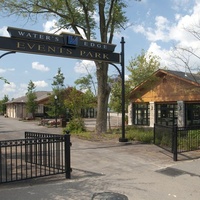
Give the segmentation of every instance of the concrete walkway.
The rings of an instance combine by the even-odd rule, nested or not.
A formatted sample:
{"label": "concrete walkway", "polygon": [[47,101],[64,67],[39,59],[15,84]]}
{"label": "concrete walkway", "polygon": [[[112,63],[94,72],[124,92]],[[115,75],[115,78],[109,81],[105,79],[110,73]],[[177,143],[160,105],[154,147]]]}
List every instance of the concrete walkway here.
{"label": "concrete walkway", "polygon": [[[194,159],[183,161],[173,162],[170,154],[159,148],[153,145],[141,144],[130,144],[128,145],[122,144],[117,141],[91,142],[78,139],[72,137],[72,156],[71,154],[73,172],[71,180],[66,180],[63,175],[35,179],[5,184],[0,184],[0,199],[5,200],[57,200],[86,200],[99,199],[118,200],[122,199],[137,200],[169,200],[173,199],[180,200],[196,200],[200,199],[200,159]],[[17,121],[17,120],[0,117],[0,139],[11,138],[23,138],[23,134],[25,130],[57,133],[61,132],[61,128],[49,128],[41,127],[34,123]],[[199,153],[196,151],[195,156]],[[188,156],[193,156],[193,153]]]}

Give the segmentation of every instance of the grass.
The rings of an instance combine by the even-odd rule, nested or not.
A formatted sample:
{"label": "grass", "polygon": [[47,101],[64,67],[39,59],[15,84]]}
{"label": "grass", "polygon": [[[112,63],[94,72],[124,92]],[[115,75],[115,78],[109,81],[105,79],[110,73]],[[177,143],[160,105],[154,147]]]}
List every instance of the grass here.
{"label": "grass", "polygon": [[[108,132],[103,134],[96,134],[93,132],[88,131],[82,132],[75,132],[69,133],[73,136],[83,139],[93,141],[111,140],[116,139],[116,140],[121,137],[121,129],[113,129]],[[139,141],[143,143],[153,143],[153,130],[146,130],[143,128],[127,127],[125,132],[125,136],[128,140],[129,141]]]}
{"label": "grass", "polygon": [[140,128],[132,127],[133,128],[129,128],[126,132],[126,138],[130,141],[139,141],[143,143],[153,143],[153,130],[145,130],[144,128]]}

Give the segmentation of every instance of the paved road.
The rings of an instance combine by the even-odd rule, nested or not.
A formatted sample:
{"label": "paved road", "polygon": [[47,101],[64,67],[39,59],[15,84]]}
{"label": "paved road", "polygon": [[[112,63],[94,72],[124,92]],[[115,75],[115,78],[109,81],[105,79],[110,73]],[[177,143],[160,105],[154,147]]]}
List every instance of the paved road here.
{"label": "paved road", "polygon": [[[117,141],[95,142],[80,140],[76,138],[72,138],[72,165],[73,171],[71,180],[66,180],[63,175],[35,179],[27,181],[23,181],[0,185],[0,199],[5,200],[48,200],[93,200],[91,199],[114,200],[126,199],[133,200],[169,200],[173,199],[180,200],[200,200],[200,159],[188,160],[173,162],[169,154],[163,150],[153,145],[139,144],[130,144],[128,145],[122,144]],[[22,138],[25,130],[57,133],[61,132],[61,128],[49,128],[41,127],[34,123],[17,121],[17,120],[0,117],[0,140],[8,138]],[[188,154],[188,157],[197,156],[198,151],[193,154]]]}

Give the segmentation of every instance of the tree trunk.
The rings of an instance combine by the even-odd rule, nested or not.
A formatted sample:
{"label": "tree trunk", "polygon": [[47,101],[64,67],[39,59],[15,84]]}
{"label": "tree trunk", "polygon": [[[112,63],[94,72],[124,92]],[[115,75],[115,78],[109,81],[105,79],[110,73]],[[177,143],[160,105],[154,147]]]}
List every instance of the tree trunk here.
{"label": "tree trunk", "polygon": [[96,129],[96,133],[98,134],[105,133],[107,130],[107,111],[109,95],[111,90],[110,86],[108,84],[108,80],[107,82],[108,76],[107,74],[108,70],[108,64],[104,63],[96,63],[97,71],[98,89],[98,99],[97,97],[98,105],[97,110]]}

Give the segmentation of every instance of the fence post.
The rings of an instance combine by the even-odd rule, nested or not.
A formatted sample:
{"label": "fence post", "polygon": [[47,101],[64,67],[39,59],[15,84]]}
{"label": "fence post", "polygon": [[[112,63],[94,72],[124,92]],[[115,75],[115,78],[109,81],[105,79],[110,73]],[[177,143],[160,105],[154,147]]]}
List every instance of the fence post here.
{"label": "fence post", "polygon": [[156,132],[156,127],[155,129],[156,124],[154,122],[154,132],[153,143],[155,146],[155,141],[156,135],[154,134],[156,134],[155,130]]}
{"label": "fence post", "polygon": [[70,153],[71,155],[70,150],[71,146],[70,137],[69,131],[66,131],[66,133],[64,137],[65,137],[65,173],[66,179],[70,179],[71,177],[71,162]]}
{"label": "fence post", "polygon": [[0,183],[2,183],[2,176],[3,178],[2,169],[2,159],[1,146],[1,141],[0,144]]}
{"label": "fence post", "polygon": [[177,125],[176,125],[174,126],[173,127],[173,134],[172,132],[173,136],[172,138],[173,140],[172,139],[173,147],[173,160],[176,161],[177,161],[177,147],[178,149],[177,144],[177,134],[178,136],[177,131]]}

